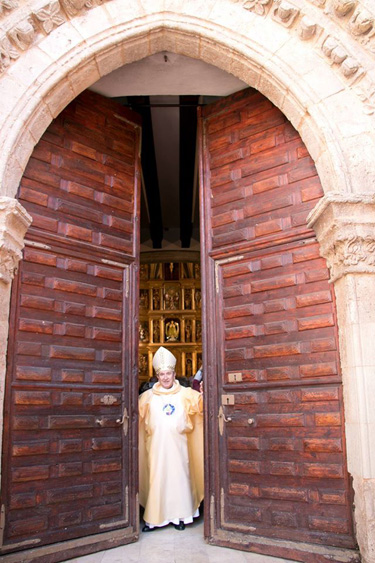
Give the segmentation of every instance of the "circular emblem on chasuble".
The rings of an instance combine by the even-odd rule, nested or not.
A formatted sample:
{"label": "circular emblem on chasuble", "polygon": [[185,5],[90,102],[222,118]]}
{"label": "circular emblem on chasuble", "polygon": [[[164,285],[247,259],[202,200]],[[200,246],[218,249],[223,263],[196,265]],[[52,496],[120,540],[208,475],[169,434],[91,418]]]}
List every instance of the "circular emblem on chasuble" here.
{"label": "circular emblem on chasuble", "polygon": [[173,414],[175,410],[175,406],[169,403],[163,406],[163,412],[168,416],[172,415]]}

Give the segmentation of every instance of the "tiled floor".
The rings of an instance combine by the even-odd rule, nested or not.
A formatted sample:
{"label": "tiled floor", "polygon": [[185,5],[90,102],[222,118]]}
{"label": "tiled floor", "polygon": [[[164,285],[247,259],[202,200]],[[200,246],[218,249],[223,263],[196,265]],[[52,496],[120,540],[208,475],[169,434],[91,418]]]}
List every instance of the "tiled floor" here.
{"label": "tiled floor", "polygon": [[136,543],[70,560],[68,563],[167,563],[283,563],[287,560],[207,545],[203,538],[203,523],[202,518],[190,525],[183,531],[176,531],[173,526],[168,526],[150,533],[141,533],[140,540]]}

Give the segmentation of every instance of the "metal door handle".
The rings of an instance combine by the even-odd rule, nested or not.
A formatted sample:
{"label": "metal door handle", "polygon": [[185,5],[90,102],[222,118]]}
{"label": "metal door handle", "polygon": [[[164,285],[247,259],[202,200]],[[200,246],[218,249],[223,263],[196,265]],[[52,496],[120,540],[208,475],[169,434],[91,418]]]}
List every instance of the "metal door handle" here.
{"label": "metal door handle", "polygon": [[224,427],[224,422],[227,423],[232,421],[232,418],[230,417],[226,417],[222,406],[220,406],[219,409],[218,417],[219,429],[220,435],[223,435]]}
{"label": "metal door handle", "polygon": [[128,432],[129,421],[129,417],[126,406],[124,409],[122,418],[120,418],[116,419],[116,423],[120,425],[123,425],[123,431],[125,436],[126,436]]}
{"label": "metal door handle", "polygon": [[120,418],[116,419],[116,423],[120,425],[123,424],[124,424],[125,420],[128,420],[129,418],[128,413],[127,415],[127,410],[125,407],[124,412],[122,418]]}

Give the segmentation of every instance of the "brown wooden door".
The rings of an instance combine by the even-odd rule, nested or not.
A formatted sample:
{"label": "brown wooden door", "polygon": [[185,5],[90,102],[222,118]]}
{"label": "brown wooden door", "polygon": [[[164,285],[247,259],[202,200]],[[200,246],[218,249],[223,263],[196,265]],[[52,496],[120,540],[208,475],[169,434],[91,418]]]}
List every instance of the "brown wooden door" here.
{"label": "brown wooden door", "polygon": [[306,217],[323,193],[313,162],[298,134],[280,111],[258,92],[248,89],[204,108],[200,121],[203,228],[203,271],[206,376],[206,484],[205,504],[209,508],[204,532],[210,543],[305,561],[352,560],[356,558],[352,521],[352,493],[346,466],[343,407],[334,294],[328,282],[328,272],[313,232],[306,227]]}
{"label": "brown wooden door", "polygon": [[[134,541],[138,535],[137,478],[137,349],[139,169],[140,122],[136,115],[96,94],[85,92],[66,108],[47,130],[33,152],[19,188],[19,199],[34,219],[28,234],[24,254],[12,292],[4,435],[2,516],[5,523],[2,553],[32,548],[35,560],[59,561],[81,554]],[[53,547],[38,547],[54,543]]]}

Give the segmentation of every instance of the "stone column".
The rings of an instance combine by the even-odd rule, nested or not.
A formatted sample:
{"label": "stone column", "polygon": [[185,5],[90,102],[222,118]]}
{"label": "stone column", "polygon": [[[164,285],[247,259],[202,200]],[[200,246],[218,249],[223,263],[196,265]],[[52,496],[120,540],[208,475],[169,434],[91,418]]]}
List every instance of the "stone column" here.
{"label": "stone column", "polygon": [[309,225],[315,230],[320,246],[321,254],[327,261],[336,296],[339,332],[340,354],[343,382],[346,437],[348,462],[348,469],[353,478],[356,532],[363,563],[375,562],[375,196],[328,194],[318,204],[308,217]]}
{"label": "stone column", "polygon": [[22,258],[22,250],[24,246],[24,240],[25,234],[32,220],[30,216],[17,200],[7,197],[0,197],[0,453],[1,449],[4,401],[4,393],[6,369],[6,359],[9,325],[9,310],[11,286],[11,282],[16,272],[19,260]]}

